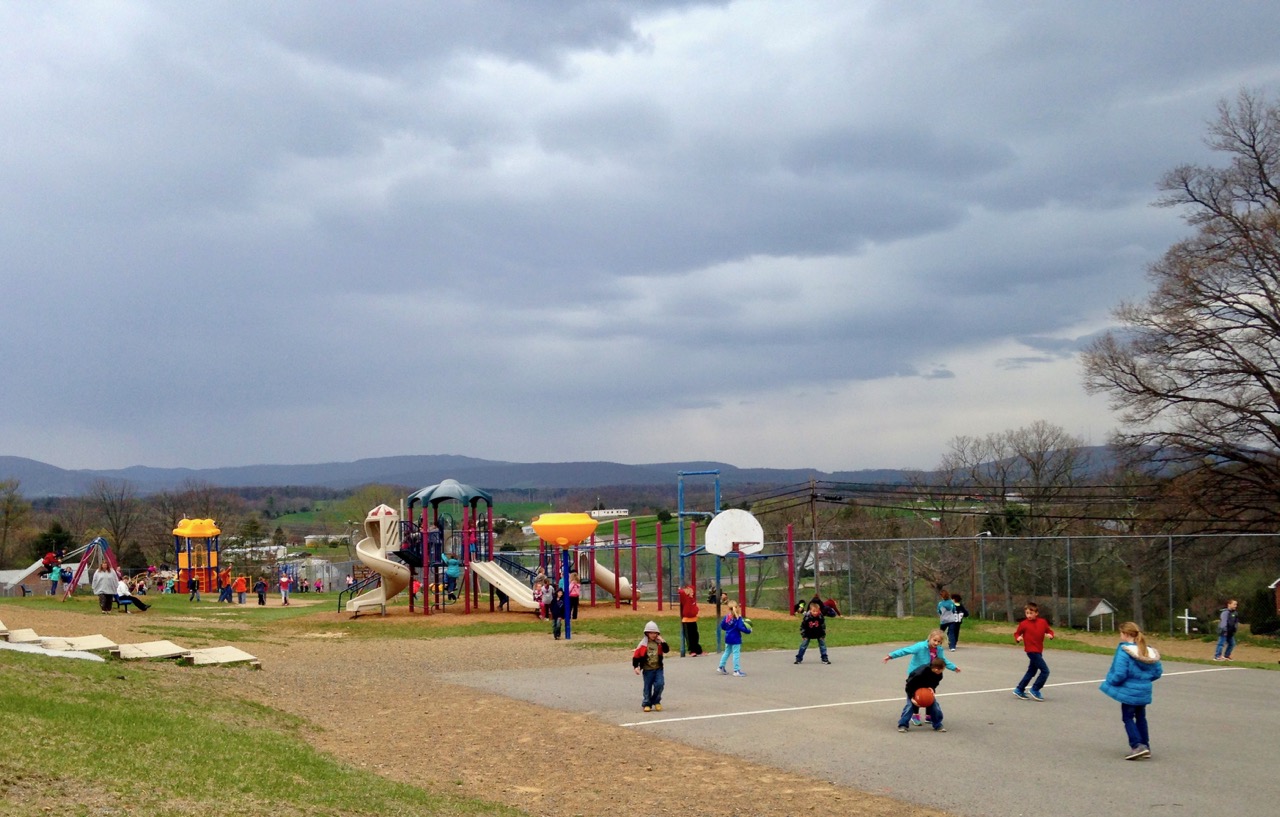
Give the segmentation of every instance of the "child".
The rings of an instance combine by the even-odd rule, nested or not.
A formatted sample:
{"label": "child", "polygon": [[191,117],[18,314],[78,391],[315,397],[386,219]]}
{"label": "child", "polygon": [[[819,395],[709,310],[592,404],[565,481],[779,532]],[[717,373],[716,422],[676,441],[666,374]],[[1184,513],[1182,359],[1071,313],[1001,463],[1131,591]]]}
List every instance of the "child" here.
{"label": "child", "polygon": [[[946,664],[946,657],[940,656],[934,658],[908,675],[905,686],[907,701],[900,716],[897,728],[899,732],[907,732],[912,721],[920,725],[916,711],[918,707],[914,700],[916,692],[924,687],[935,691],[940,683]],[[934,732],[946,732],[943,722],[943,714],[935,695],[935,701],[927,707],[928,719]]]}
{"label": "child", "polygon": [[[1015,642],[1022,643],[1029,662],[1027,671],[1013,692],[1016,697],[1023,700],[1030,699],[1042,703],[1044,699],[1041,690],[1049,677],[1050,671],[1043,657],[1044,641],[1046,636],[1050,639],[1055,639],[1055,634],[1047,621],[1039,617],[1037,604],[1029,601],[1024,608],[1025,618],[1017,627],[1014,634]],[[1029,694],[1026,688],[1033,676],[1037,676]]]}
{"label": "child", "polygon": [[662,710],[661,699],[665,687],[664,670],[664,655],[670,651],[669,645],[661,638],[658,626],[653,620],[645,624],[644,636],[633,653],[632,663],[635,674],[639,675],[643,674],[643,687],[642,708],[645,712]]}
{"label": "child", "polygon": [[1215,650],[1214,661],[1233,661],[1232,654],[1236,644],[1236,635],[1238,628],[1238,600],[1230,599],[1225,608],[1221,611],[1218,626],[1219,637]]}
{"label": "child", "polygon": [[265,577],[260,577],[255,584],[253,589],[257,596],[257,602],[258,606],[265,606],[266,602],[266,595],[268,588]]}
{"label": "child", "polygon": [[532,593],[533,599],[537,606],[536,614],[539,621],[544,620],[546,613],[545,606],[543,600],[543,589],[544,579],[540,576],[533,579]]}
{"label": "child", "polygon": [[969,616],[969,611],[964,607],[961,596],[957,594],[952,594],[951,599],[955,606],[955,621],[947,631],[950,651],[955,651],[962,623],[965,618]]}
{"label": "child", "polygon": [[727,601],[728,612],[720,622],[720,628],[725,634],[725,648],[718,666],[718,672],[723,675],[727,674],[726,667],[728,660],[732,655],[734,668],[733,675],[737,677],[745,677],[745,673],[741,671],[740,658],[742,635],[751,633],[749,621],[738,616],[737,601]]}
{"label": "child", "polygon": [[554,597],[549,606],[552,623],[553,634],[556,641],[560,639],[562,623],[565,615],[565,609],[564,592],[562,588],[556,588]]}
{"label": "child", "polygon": [[1162,676],[1162,666],[1158,651],[1148,645],[1142,633],[1134,622],[1125,622],[1119,628],[1123,638],[1117,648],[1110,668],[1100,688],[1102,692],[1121,703],[1122,715],[1130,747],[1126,760],[1137,760],[1150,757],[1148,726],[1146,716],[1146,706],[1152,702],[1152,684]]}
{"label": "child", "polygon": [[794,663],[801,664],[810,641],[815,638],[818,642],[822,663],[830,665],[825,641],[826,628],[822,605],[818,600],[810,601],[809,609],[802,618],[800,628],[802,639]]}
{"label": "child", "polygon": [[[945,668],[954,672],[962,671],[946,657],[942,645],[946,637],[942,630],[934,629],[925,640],[894,651],[886,655],[882,662],[886,663],[890,660],[909,655],[911,659],[907,669],[907,675],[910,676],[921,668],[929,666],[933,660],[941,658]],[[911,718],[916,724],[920,726],[920,718],[914,706]]]}
{"label": "child", "polygon": [[543,581],[540,603],[542,614],[545,618],[550,618],[550,606],[555,597],[555,586],[552,580],[547,579]]}

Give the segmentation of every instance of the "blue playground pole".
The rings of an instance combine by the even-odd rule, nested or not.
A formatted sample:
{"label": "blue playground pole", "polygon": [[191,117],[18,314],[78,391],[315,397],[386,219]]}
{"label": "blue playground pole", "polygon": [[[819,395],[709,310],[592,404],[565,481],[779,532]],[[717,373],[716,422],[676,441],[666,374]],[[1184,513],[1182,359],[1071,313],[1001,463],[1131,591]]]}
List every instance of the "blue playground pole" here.
{"label": "blue playground pole", "polygon": [[571,559],[569,546],[564,546],[561,548],[562,554],[562,574],[561,579],[563,587],[564,624],[565,638],[567,640],[571,639],[571,617],[569,609],[569,576]]}

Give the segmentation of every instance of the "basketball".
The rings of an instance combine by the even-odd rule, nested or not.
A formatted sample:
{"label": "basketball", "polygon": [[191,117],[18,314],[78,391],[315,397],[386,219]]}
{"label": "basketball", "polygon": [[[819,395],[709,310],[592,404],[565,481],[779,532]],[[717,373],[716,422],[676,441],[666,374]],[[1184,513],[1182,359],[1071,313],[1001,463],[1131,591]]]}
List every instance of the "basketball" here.
{"label": "basketball", "polygon": [[917,690],[912,700],[917,706],[927,707],[935,704],[935,696],[932,689],[926,687]]}

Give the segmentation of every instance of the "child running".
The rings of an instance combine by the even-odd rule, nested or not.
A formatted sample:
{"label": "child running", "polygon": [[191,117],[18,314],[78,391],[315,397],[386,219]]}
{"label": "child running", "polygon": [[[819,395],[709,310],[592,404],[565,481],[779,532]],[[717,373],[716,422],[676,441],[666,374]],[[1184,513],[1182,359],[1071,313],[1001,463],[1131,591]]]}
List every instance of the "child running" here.
{"label": "child running", "polygon": [[665,685],[664,672],[664,656],[671,648],[661,637],[658,625],[653,621],[648,621],[645,626],[644,636],[633,653],[633,668],[636,675],[643,675],[642,709],[646,712],[662,710],[661,700]]}
{"label": "child running", "polygon": [[[1027,671],[1013,692],[1018,699],[1041,702],[1045,700],[1041,691],[1049,677],[1050,671],[1043,657],[1044,643],[1045,638],[1054,639],[1056,635],[1047,621],[1039,617],[1038,604],[1029,601],[1024,608],[1025,618],[1015,629],[1014,638],[1015,642],[1022,643],[1029,662]],[[1034,676],[1035,680],[1029,692],[1027,686]]]}
{"label": "child running", "polygon": [[745,673],[741,671],[740,658],[742,635],[751,633],[749,621],[738,616],[737,601],[727,601],[728,612],[720,622],[720,628],[725,634],[725,648],[718,666],[718,672],[722,675],[728,675],[726,667],[731,655],[733,660],[733,676],[738,677],[745,677]]}
{"label": "child running", "polygon": [[[920,725],[916,711],[919,708],[915,701],[916,694],[920,689],[927,688],[935,691],[940,683],[946,664],[945,656],[940,656],[930,660],[928,664],[922,666],[909,674],[905,682],[906,702],[899,719],[898,732],[907,732],[911,724]],[[933,702],[926,707],[928,719],[934,732],[946,732],[943,722],[943,714],[935,695]]]}
{"label": "child running", "polygon": [[1134,622],[1125,622],[1119,627],[1122,638],[1113,657],[1113,661],[1100,690],[1105,694],[1121,703],[1121,714],[1130,747],[1126,760],[1140,760],[1151,756],[1146,707],[1152,702],[1152,683],[1163,675],[1159,652],[1147,644],[1144,636]]}
{"label": "child running", "polygon": [[[907,669],[908,678],[922,668],[930,666],[933,660],[942,659],[944,668],[956,672],[962,671],[946,656],[942,646],[947,636],[941,629],[934,629],[925,640],[894,651],[886,655],[882,662],[886,663],[890,660],[910,655],[911,659]],[[921,725],[917,707],[913,705],[911,718],[915,725]]]}
{"label": "child running", "polygon": [[803,616],[800,624],[801,640],[794,663],[801,664],[811,640],[816,639],[820,650],[822,664],[830,664],[825,642],[826,628],[822,604],[819,600],[815,599],[809,603],[809,609]]}

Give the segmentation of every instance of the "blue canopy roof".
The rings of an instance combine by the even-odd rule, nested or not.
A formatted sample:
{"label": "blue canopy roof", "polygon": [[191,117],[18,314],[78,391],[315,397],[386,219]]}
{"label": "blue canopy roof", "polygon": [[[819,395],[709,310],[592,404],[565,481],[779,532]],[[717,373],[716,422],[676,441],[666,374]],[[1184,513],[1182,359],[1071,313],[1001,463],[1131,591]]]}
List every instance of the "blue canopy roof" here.
{"label": "blue canopy roof", "polygon": [[442,502],[453,500],[472,506],[483,500],[492,507],[492,494],[469,485],[463,484],[453,479],[447,479],[437,484],[423,488],[409,495],[406,503],[410,508],[416,503],[429,504],[436,507]]}

